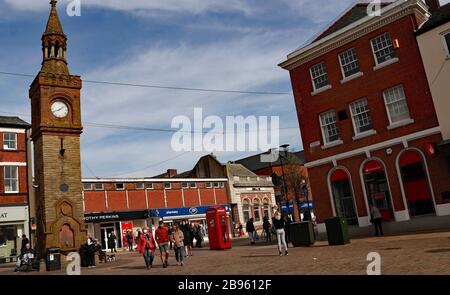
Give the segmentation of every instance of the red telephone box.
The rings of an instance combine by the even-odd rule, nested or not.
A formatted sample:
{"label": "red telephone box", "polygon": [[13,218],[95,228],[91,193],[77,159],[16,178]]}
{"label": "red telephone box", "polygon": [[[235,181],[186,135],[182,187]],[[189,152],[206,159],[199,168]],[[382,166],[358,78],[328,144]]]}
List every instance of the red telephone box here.
{"label": "red telephone box", "polygon": [[213,250],[222,250],[231,248],[231,243],[230,232],[228,224],[228,218],[226,210],[224,207],[212,207],[207,210],[206,215],[207,222],[208,226],[208,233],[210,249]]}

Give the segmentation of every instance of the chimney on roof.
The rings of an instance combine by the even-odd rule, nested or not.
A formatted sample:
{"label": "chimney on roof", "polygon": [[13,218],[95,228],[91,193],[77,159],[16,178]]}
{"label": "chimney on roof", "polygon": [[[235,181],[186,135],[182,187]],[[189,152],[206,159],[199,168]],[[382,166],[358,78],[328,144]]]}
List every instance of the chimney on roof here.
{"label": "chimney on roof", "polygon": [[440,2],[439,0],[425,0],[425,2],[429,8],[429,11],[432,15],[434,13],[441,7]]}
{"label": "chimney on roof", "polygon": [[175,177],[178,173],[177,174],[177,169],[168,169],[167,172],[167,178],[171,178]]}

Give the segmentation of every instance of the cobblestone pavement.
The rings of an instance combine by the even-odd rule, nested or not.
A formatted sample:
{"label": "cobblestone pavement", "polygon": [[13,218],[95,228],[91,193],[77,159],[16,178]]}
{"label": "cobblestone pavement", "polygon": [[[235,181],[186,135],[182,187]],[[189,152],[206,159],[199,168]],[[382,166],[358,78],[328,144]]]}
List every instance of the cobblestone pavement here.
{"label": "cobblestone pavement", "polygon": [[[101,264],[94,268],[82,268],[82,275],[150,275],[154,274],[201,275],[212,275],[216,274],[233,275],[244,274],[252,275],[259,274],[274,275],[289,274],[365,274],[368,263],[366,259],[369,252],[378,252],[381,256],[381,266],[382,274],[450,274],[450,232],[441,232],[439,233],[431,233],[374,238],[354,239],[350,245],[329,247],[327,242],[318,242],[312,247],[289,248],[289,256],[279,257],[277,247],[274,243],[268,245],[261,241],[254,246],[250,246],[246,239],[235,240],[232,249],[224,251],[211,251],[206,248],[194,249],[194,256],[187,258],[184,267],[177,266],[173,254],[169,261],[170,267],[163,269],[160,260],[156,258],[154,267],[150,270],[145,269],[143,258],[137,253],[122,252],[117,255],[117,260],[106,264]],[[13,274],[13,264],[0,265],[0,274]],[[17,275],[37,275],[42,274],[37,272],[21,273]]]}

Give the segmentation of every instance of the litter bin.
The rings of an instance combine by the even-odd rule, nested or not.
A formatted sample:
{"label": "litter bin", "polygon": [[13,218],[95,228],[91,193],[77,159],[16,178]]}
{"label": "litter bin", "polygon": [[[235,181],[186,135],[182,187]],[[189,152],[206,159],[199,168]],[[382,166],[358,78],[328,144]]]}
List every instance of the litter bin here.
{"label": "litter bin", "polygon": [[46,261],[46,270],[49,271],[60,271],[61,269],[61,258],[60,249],[58,248],[50,248],[47,250]]}
{"label": "litter bin", "polygon": [[81,267],[88,267],[88,252],[87,245],[82,245],[79,250],[80,258],[81,262],[80,260]]}
{"label": "litter bin", "polygon": [[299,222],[291,223],[290,226],[290,240],[292,243],[294,247],[305,246],[310,246],[314,244],[315,240],[314,228],[313,227],[312,222],[308,221],[304,222]]}
{"label": "litter bin", "polygon": [[339,217],[336,217],[325,220],[326,228],[327,232],[328,242],[330,246],[335,245],[342,245],[349,244],[350,242],[350,238],[348,232],[348,228],[347,221],[343,218]]}

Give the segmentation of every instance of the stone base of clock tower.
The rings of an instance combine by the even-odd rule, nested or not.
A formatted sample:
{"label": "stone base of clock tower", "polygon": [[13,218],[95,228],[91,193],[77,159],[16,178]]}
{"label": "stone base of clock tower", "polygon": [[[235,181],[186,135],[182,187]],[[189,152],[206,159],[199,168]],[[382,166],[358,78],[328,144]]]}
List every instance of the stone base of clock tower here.
{"label": "stone base of clock tower", "polygon": [[41,257],[45,257],[48,248],[59,248],[63,254],[76,251],[86,242],[86,235],[87,231],[83,219],[82,187],[80,165],[80,139],[78,134],[74,135],[60,134],[44,134],[34,140],[35,158],[35,183],[39,185],[36,189],[37,224],[38,222],[37,235],[38,244],[36,249]]}

